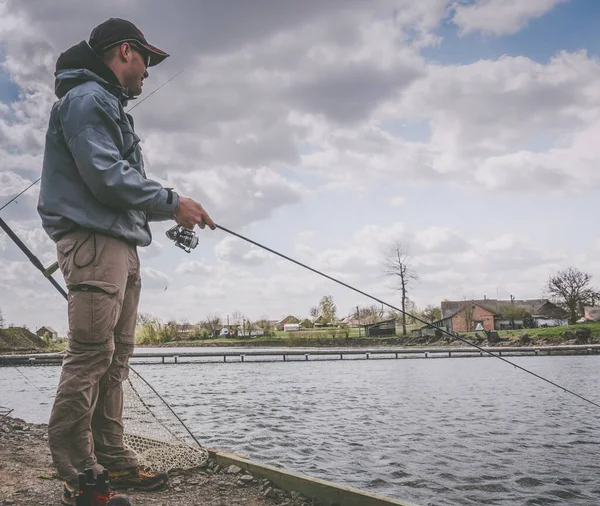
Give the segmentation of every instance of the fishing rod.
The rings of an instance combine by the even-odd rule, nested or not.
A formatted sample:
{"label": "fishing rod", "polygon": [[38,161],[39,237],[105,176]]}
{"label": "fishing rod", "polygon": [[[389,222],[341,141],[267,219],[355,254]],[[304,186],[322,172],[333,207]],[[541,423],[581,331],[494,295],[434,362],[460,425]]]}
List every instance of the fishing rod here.
{"label": "fishing rod", "polygon": [[446,335],[477,349],[481,352],[498,359],[559,389],[599,408],[600,404],[593,401],[544,377],[517,364],[474,343],[458,335],[443,328],[438,327],[427,321],[395,306],[383,300],[361,290],[357,288],[294,259],[222,226],[215,224],[216,228],[280,257],[330,280],[349,289],[401,313],[422,323],[433,329],[439,330]]}
{"label": "fishing rod", "polygon": [[[57,263],[46,269],[41,262],[18,237],[12,230],[4,220],[0,216],[0,226],[29,259],[38,270],[43,274],[65,299],[69,298],[64,290],[52,276],[57,267]],[[27,382],[36,388],[41,394],[42,392],[39,387],[34,383],[22,372],[16,367],[18,373],[24,377]],[[5,360],[12,365],[10,360],[5,357]],[[25,191],[33,185],[30,185]],[[7,203],[2,209],[8,205]],[[21,192],[20,195],[25,192]],[[13,198],[9,203],[12,202]]]}
{"label": "fishing rod", "polygon": [[[51,275],[58,269],[58,262],[53,263],[49,268],[45,268],[41,262],[19,238],[3,219],[0,216],[0,226],[28,258],[32,263],[50,282],[67,301],[69,297],[64,290]],[[168,403],[154,388],[146,379],[128,364],[129,369],[159,398],[187,432],[198,446],[202,448],[201,444],[193,433]],[[127,111],[128,113],[181,74],[186,69],[182,69]],[[40,177],[11,199],[0,208],[1,211],[36,184],[42,179]],[[31,382],[27,376],[20,371],[18,367],[14,366],[21,375],[41,393],[42,393],[35,383]],[[144,405],[153,416],[156,417],[150,408],[144,402]],[[12,365],[10,359],[4,358],[8,363]],[[135,389],[134,390],[142,402],[143,401]]]}
{"label": "fishing rod", "polygon": [[[52,276],[47,274],[53,267],[53,266],[46,270],[41,262],[18,237],[6,223],[0,217],[0,226],[9,236],[29,259],[42,273],[52,284],[67,301],[69,296]],[[197,445],[202,448],[202,446],[193,433],[168,403],[140,373],[139,373],[128,364],[129,369],[160,399],[183,427]],[[41,390],[33,383],[15,366],[20,374],[42,394]],[[154,415],[148,406],[144,403],[148,410]],[[5,357],[6,362],[12,363],[9,359]]]}
{"label": "fishing rod", "polygon": [[[280,257],[299,266],[311,271],[349,289],[375,301],[424,324],[430,328],[441,331],[444,334],[477,349],[481,352],[498,359],[555,387],[582,400],[600,408],[599,404],[513,362],[478,345],[460,336],[441,327],[438,327],[423,319],[399,308],[383,300],[361,290],[355,287],[292,258],[220,225],[215,224],[216,228]],[[167,231],[166,235],[169,239],[173,240],[178,247],[189,253],[197,246],[198,240],[193,230],[187,229],[180,225],[178,225]]]}
{"label": "fishing rod", "polygon": [[65,299],[69,298],[64,290],[52,276],[58,267],[58,263],[52,264],[49,268],[45,268],[41,262],[18,237],[12,230],[4,220],[0,216],[0,226],[15,243],[34,265],[59,292]]}

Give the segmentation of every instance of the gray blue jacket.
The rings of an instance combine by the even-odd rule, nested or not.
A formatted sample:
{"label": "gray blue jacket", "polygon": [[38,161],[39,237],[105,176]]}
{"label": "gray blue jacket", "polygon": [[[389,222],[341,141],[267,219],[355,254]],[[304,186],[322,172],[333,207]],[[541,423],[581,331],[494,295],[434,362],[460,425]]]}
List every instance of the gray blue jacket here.
{"label": "gray blue jacket", "polygon": [[139,246],[148,246],[152,239],[148,222],[170,219],[177,207],[179,198],[173,191],[146,177],[139,140],[133,128],[133,119],[123,111],[128,98],[127,90],[122,87],[114,74],[85,41],[62,54],[57,60],[55,90],[59,100],[53,105],[46,137],[38,210],[44,228],[53,240],[57,241],[67,233],[78,228],[83,228],[120,238]]}

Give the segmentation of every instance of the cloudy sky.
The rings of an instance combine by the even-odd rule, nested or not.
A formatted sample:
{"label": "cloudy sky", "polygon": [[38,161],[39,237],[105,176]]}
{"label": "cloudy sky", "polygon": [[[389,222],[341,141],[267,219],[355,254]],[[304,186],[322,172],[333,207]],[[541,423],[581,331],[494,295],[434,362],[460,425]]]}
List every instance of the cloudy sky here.
{"label": "cloudy sky", "polygon": [[[539,298],[549,274],[570,265],[592,273],[600,285],[600,240],[594,221],[600,186],[600,42],[600,3],[581,0],[332,0],[326,1],[234,0],[208,1],[108,0],[92,3],[73,0],[0,0],[0,206],[40,176],[48,114],[53,101],[53,71],[58,54],[87,37],[93,27],[111,16],[124,17],[139,25],[151,42],[173,55],[150,73],[146,94],[184,68],[183,73],[133,111],[149,175],[202,203],[215,221],[397,305],[400,297],[382,275],[381,260],[387,245],[396,239],[408,245],[420,279],[410,294],[419,306],[470,297]],[[199,231],[200,246],[189,255],[176,248],[163,234],[168,224],[156,224],[153,244],[141,251],[144,286],[140,310],[164,319],[177,318],[195,322],[214,312],[224,317],[236,310],[252,318],[279,318],[291,313],[304,317],[323,295],[332,294],[342,316],[370,301],[219,231]],[[52,325],[63,335],[66,331],[66,304],[2,232],[0,236],[0,308],[9,324]],[[38,185],[0,213],[47,266],[56,259],[55,247],[42,230],[36,210]]]}

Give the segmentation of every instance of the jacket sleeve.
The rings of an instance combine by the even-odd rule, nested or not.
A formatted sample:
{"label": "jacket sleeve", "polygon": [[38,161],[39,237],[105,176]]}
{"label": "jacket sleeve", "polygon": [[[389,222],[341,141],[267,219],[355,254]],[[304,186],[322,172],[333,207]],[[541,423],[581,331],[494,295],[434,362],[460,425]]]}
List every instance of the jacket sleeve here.
{"label": "jacket sleeve", "polygon": [[123,135],[116,119],[118,112],[116,108],[93,93],[88,93],[82,96],[74,97],[67,103],[63,103],[59,114],[64,136],[83,181],[95,197],[105,205],[118,208],[139,210],[159,214],[163,216],[171,216],[177,208],[179,200],[177,193],[168,191],[159,183],[145,177],[131,166],[128,161],[123,159],[121,152],[124,147]]}

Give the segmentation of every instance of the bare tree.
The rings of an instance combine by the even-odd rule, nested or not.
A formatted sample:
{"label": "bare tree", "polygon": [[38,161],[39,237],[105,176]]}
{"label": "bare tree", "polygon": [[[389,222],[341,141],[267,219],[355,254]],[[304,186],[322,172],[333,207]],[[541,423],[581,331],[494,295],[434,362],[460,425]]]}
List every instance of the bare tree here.
{"label": "bare tree", "polygon": [[598,297],[598,291],[592,288],[590,284],[592,276],[572,267],[560,271],[555,275],[549,278],[546,288],[547,292],[561,303],[569,313],[569,323],[575,323],[584,305],[595,302]]}
{"label": "bare tree", "polygon": [[402,315],[400,312],[390,308],[385,313],[387,319],[392,319],[397,321],[401,321]]}
{"label": "bare tree", "polygon": [[464,317],[465,318],[466,332],[470,332],[474,331],[475,324],[473,319],[476,306],[473,301],[468,301],[465,305],[463,309]]}
{"label": "bare tree", "polygon": [[406,317],[406,324],[414,324],[418,321],[411,315],[417,315],[420,311],[415,302],[408,297],[407,296],[405,304],[405,310],[407,314]]}
{"label": "bare tree", "polygon": [[201,326],[207,330],[211,336],[217,336],[222,326],[222,324],[220,316],[215,314],[211,314],[206,317],[206,319],[201,322]]}
{"label": "bare tree", "polygon": [[237,310],[234,310],[231,316],[231,323],[235,325],[241,325],[243,321],[245,318],[244,314],[240,311],[236,309]]}
{"label": "bare tree", "polygon": [[309,311],[310,316],[314,319],[317,319],[320,315],[320,310],[318,306],[313,306],[315,307],[311,307]]}
{"label": "bare tree", "polygon": [[0,311],[0,329],[3,329],[5,324],[3,314],[1,310]]}
{"label": "bare tree", "polygon": [[384,315],[384,310],[382,307],[375,305],[369,305],[371,306],[359,307],[357,316],[362,324],[372,324],[381,321]]}
{"label": "bare tree", "polygon": [[393,279],[395,288],[401,292],[402,326],[403,335],[407,336],[406,327],[407,318],[405,313],[408,297],[408,292],[411,282],[417,282],[418,276],[414,271],[410,265],[411,261],[407,246],[400,241],[396,241],[389,246],[384,258],[383,265],[384,274]]}
{"label": "bare tree", "polygon": [[255,324],[258,327],[263,329],[264,333],[265,336],[276,335],[274,334],[275,330],[273,326],[270,322],[268,318],[263,316],[261,319],[256,321]]}
{"label": "bare tree", "polygon": [[137,314],[137,319],[136,324],[141,327],[144,326],[153,324],[158,322],[158,319],[154,317],[151,314],[147,313],[143,313],[141,312]]}

